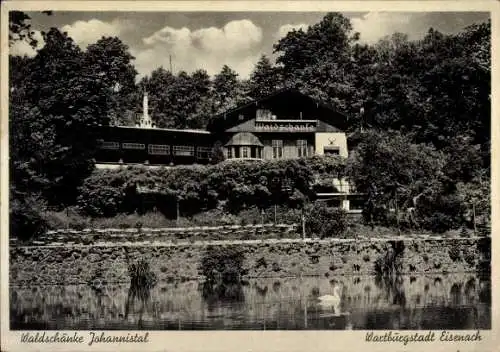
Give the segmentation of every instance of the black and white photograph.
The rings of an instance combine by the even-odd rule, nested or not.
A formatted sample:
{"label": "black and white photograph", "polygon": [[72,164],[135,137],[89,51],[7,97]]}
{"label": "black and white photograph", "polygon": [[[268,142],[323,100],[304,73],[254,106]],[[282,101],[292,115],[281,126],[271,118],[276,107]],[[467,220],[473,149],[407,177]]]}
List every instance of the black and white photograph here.
{"label": "black and white photograph", "polygon": [[81,331],[85,347],[119,349],[118,343],[141,343],[135,347],[144,350],[153,333],[165,331],[363,331],[360,342],[399,341],[393,348],[424,340],[472,344],[492,328],[492,170],[492,15],[491,11],[368,11],[352,6],[350,10],[261,11],[249,5],[246,11],[198,9],[180,11],[154,9],[145,11],[121,10],[58,10],[57,6],[34,10],[2,8],[8,25],[8,68],[3,93],[9,109],[2,117],[2,167],[8,180],[2,180],[2,231],[7,277],[2,276],[2,284],[8,286],[5,329],[19,333],[18,349],[41,347],[37,344],[76,342]]}

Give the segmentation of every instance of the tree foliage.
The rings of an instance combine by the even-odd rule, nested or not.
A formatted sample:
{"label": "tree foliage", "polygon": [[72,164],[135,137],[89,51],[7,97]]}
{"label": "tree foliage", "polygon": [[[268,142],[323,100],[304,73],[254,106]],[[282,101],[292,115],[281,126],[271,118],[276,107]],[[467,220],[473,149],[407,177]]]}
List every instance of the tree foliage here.
{"label": "tree foliage", "polygon": [[122,125],[133,124],[132,119],[140,98],[137,93],[135,79],[137,72],[132,62],[134,58],[129,52],[128,48],[118,37],[101,37],[96,43],[89,45],[84,53],[84,64],[91,75],[100,78],[103,84],[108,91],[109,103],[109,109],[105,114],[109,117],[111,124]]}
{"label": "tree foliage", "polygon": [[69,37],[54,28],[44,35],[45,45],[34,58],[26,62],[21,81],[12,84],[10,99],[11,110],[10,114],[11,172],[12,177],[19,191],[40,190],[51,204],[66,204],[76,197],[76,188],[84,177],[90,173],[93,167],[92,159],[97,140],[93,137],[91,127],[107,122],[106,114],[108,103],[108,94],[101,79],[92,75],[84,63],[83,53]]}
{"label": "tree foliage", "polygon": [[[438,151],[432,144],[416,143],[413,137],[397,132],[381,132],[371,131],[365,133],[362,141],[349,157],[346,172],[358,191],[367,193],[369,206],[373,212],[380,206],[385,206],[385,213],[392,207],[400,219],[401,225],[420,226],[435,231],[440,232],[457,227],[464,223],[467,210],[471,205],[472,199],[477,199],[477,193],[487,196],[484,181],[484,168],[479,152],[479,146],[470,145],[462,136],[449,141],[450,147]],[[411,220],[403,217],[411,214]]]}
{"label": "tree foliage", "polygon": [[[255,206],[262,208],[274,203],[302,207],[311,196],[315,175],[334,177],[348,176],[360,192],[368,192],[374,202],[396,210],[398,222],[405,221],[402,214],[413,207],[415,224],[438,231],[468,220],[472,208],[480,212],[489,212],[491,81],[491,22],[477,23],[455,34],[444,34],[431,28],[421,40],[410,40],[404,33],[396,33],[373,44],[362,44],[349,19],[338,13],[329,13],[320,21],[304,30],[292,30],[275,43],[276,65],[263,55],[247,81],[226,65],[212,78],[203,70],[174,74],[160,67],[136,83],[136,72],[129,49],[118,37],[103,37],[83,51],[65,34],[56,29],[43,33],[45,45],[33,58],[9,56],[10,92],[9,96],[11,197],[19,201],[38,192],[49,205],[67,205],[77,200],[84,210],[94,215],[105,216],[134,209],[134,184],[161,185],[161,196],[154,201],[169,209],[178,202],[182,209],[194,212],[223,203],[235,209]],[[282,87],[294,87],[329,104],[349,117],[347,130],[358,134],[358,143],[349,160],[317,159],[253,163],[221,163],[210,167],[178,168],[173,171],[149,172],[128,170],[102,175],[95,173],[82,184],[82,180],[91,173],[93,153],[97,142],[89,127],[101,124],[135,124],[135,115],[141,112],[142,93],[149,92],[151,117],[158,127],[181,128],[204,128],[212,117],[223,111],[267,95]],[[9,44],[22,40],[37,48],[29,15],[11,10],[9,14]],[[19,210],[26,203],[17,202]],[[105,181],[97,181],[97,174]]]}
{"label": "tree foliage", "polygon": [[277,90],[282,87],[281,76],[278,68],[273,66],[270,60],[267,56],[263,55],[256,64],[255,68],[252,73],[249,80],[248,84],[249,88],[249,95],[254,99],[260,99],[269,96]]}
{"label": "tree foliage", "polygon": [[[242,209],[255,207],[264,208],[273,204],[285,204],[290,207],[302,207],[304,202],[314,198],[311,190],[315,175],[323,159],[318,157],[305,159],[268,161],[229,161],[207,166],[181,166],[156,170],[131,167],[118,170],[96,170],[84,183],[79,191],[78,204],[82,211],[92,216],[112,216],[118,213],[140,211],[146,201],[150,211],[155,207],[169,216],[176,216],[175,207],[179,204],[181,215],[189,215],[222,205],[230,212],[237,213]],[[138,189],[150,190],[156,195],[139,194]],[[327,157],[325,162],[332,166],[334,162]],[[339,160],[338,171],[342,169],[343,161]]]}

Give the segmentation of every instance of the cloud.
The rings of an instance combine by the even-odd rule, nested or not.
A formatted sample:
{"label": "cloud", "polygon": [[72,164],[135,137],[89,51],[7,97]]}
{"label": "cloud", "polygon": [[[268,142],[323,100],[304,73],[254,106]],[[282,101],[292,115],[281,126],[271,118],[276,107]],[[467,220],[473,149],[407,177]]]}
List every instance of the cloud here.
{"label": "cloud", "polygon": [[77,21],[70,25],[65,25],[60,29],[64,32],[67,32],[70,37],[84,50],[88,45],[96,42],[103,36],[118,36],[123,31],[124,27],[120,22],[116,20],[109,23],[94,19],[87,21]]}
{"label": "cloud", "polygon": [[169,68],[169,56],[172,56],[174,73],[181,70],[189,72],[199,69],[204,69],[211,75],[218,73],[225,63],[241,75],[245,79],[252,70],[259,57],[262,43],[262,29],[247,19],[231,21],[221,28],[209,27],[198,29],[193,31],[186,27],[180,28],[173,28],[168,26],[142,39],[145,46],[143,50],[131,49],[132,53],[136,58],[135,63],[138,72],[142,76],[161,66],[167,69]]}
{"label": "cloud", "polygon": [[289,32],[295,29],[296,30],[297,30],[301,29],[305,31],[307,30],[309,25],[304,23],[300,23],[302,24],[287,24],[280,26],[276,35],[277,38],[282,38],[286,36],[288,32]]}
{"label": "cloud", "polygon": [[476,23],[488,20],[488,13],[476,12],[461,13],[453,12],[411,12],[407,13],[391,12],[370,12],[360,17],[351,18],[351,22],[355,31],[360,32],[360,41],[369,44],[373,43],[384,37],[389,36],[396,32],[407,34],[409,39],[412,40],[423,38],[431,27],[446,34],[456,33],[462,30],[467,26]]}
{"label": "cloud", "polygon": [[16,41],[10,46],[9,51],[9,55],[20,56],[25,56],[34,57],[36,54],[38,49],[41,49],[45,44],[43,37],[40,31],[35,31],[33,36],[38,42],[36,48],[31,47],[26,40],[20,40]]}
{"label": "cloud", "polygon": [[410,34],[415,30],[412,26],[419,14],[409,13],[388,13],[370,12],[360,17],[351,19],[354,31],[359,32],[360,34],[360,41],[366,43],[373,43],[386,36],[392,35],[393,33],[398,32]]}

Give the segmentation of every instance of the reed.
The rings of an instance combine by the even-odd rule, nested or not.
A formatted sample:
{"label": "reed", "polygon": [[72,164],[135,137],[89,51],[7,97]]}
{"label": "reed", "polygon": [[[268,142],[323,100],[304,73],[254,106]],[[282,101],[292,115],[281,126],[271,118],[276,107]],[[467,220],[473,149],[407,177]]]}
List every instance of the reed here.
{"label": "reed", "polygon": [[401,274],[402,270],[402,256],[405,248],[404,241],[390,241],[387,250],[375,261],[374,268],[376,275],[384,277],[390,277]]}

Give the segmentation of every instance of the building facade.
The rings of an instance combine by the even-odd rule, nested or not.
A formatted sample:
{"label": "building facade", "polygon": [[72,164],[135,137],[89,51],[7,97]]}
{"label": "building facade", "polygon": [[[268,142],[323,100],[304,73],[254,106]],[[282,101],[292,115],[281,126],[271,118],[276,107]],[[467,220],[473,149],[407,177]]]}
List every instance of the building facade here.
{"label": "building facade", "polygon": [[[344,157],[348,157],[348,149],[345,131],[347,117],[330,107],[295,90],[283,90],[272,95],[228,111],[215,117],[206,130],[172,129],[156,128],[152,122],[148,110],[147,93],[144,97],[142,121],[137,127],[101,126],[98,131],[101,144],[96,159],[97,168],[112,168],[133,164],[140,164],[152,167],[160,167],[193,164],[207,164],[212,160],[216,146],[221,147],[225,160],[256,159],[274,160],[307,157],[315,155],[338,155]],[[318,197],[349,210],[351,200],[358,195],[352,193],[348,182],[332,178],[330,190],[318,192]]]}
{"label": "building facade", "polygon": [[209,129],[217,142],[222,145],[226,159],[277,159],[305,157],[315,155],[333,154],[348,157],[347,142],[344,130],[347,118],[330,107],[309,97],[295,90],[285,90],[226,112],[216,117]]}

